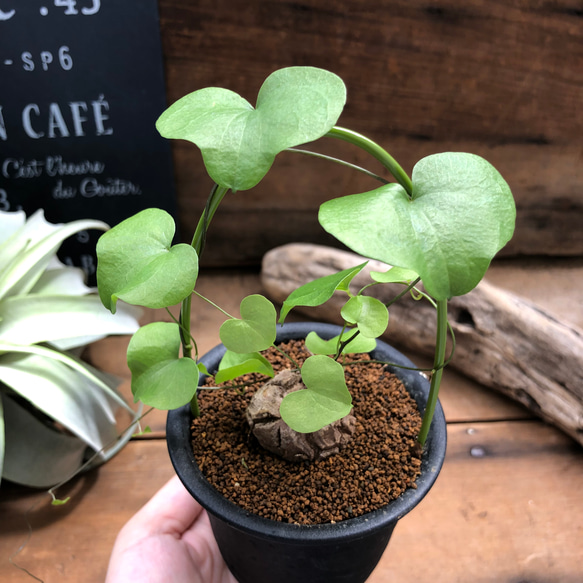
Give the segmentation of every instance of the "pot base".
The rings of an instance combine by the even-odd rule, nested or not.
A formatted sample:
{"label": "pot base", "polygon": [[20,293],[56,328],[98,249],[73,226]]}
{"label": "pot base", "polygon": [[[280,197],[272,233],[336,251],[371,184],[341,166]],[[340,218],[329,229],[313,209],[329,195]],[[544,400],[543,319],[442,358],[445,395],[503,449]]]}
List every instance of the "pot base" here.
{"label": "pot base", "polygon": [[[320,544],[310,541],[306,542],[276,541],[267,537],[259,536],[234,530],[230,525],[211,513],[209,517],[214,534],[224,559],[232,573],[239,583],[271,583],[290,582],[311,583],[364,583],[376,566],[387,546],[396,523],[389,524],[383,529],[359,538],[354,537],[334,543]],[[245,562],[239,560],[240,554],[245,556]]]}
{"label": "pot base", "polygon": [[[281,523],[256,516],[223,497],[206,479],[197,466],[191,443],[191,418],[189,406],[169,412],[167,426],[167,437],[170,456],[177,473],[187,489],[208,511],[219,547],[228,566],[240,583],[363,583],[379,561],[397,522],[423,499],[435,481],[445,458],[446,442],[446,425],[442,409],[438,403],[421,462],[421,473],[414,488],[409,489],[388,505],[358,517],[331,524],[310,526]],[[277,343],[305,337],[309,331],[315,330],[322,338],[330,338],[340,333],[341,327],[326,324],[298,323],[278,328]],[[419,372],[388,366],[401,380],[420,408],[424,407],[429,391],[429,382]],[[408,359],[385,343],[378,341],[376,350],[371,353],[374,359],[410,367],[415,367]],[[224,352],[222,345],[209,353],[202,360],[208,370],[215,370]]]}

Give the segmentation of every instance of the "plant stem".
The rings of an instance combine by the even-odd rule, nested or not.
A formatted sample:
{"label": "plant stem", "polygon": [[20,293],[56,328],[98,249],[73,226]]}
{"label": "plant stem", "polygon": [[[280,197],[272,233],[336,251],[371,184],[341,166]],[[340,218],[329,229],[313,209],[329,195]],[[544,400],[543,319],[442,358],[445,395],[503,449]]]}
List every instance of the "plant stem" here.
{"label": "plant stem", "polygon": [[414,289],[417,284],[422,280],[419,276],[417,279],[413,281],[401,292],[395,297],[387,303],[386,302],[385,307],[389,308],[389,307],[403,297],[413,289]]}
{"label": "plant stem", "polygon": [[447,315],[447,300],[437,300],[437,326],[435,350],[433,372],[431,380],[430,391],[423,418],[422,425],[418,438],[418,441],[423,448],[426,441],[433,417],[438,397],[439,389],[445,362],[445,356],[448,326]]}
{"label": "plant stem", "polygon": [[208,227],[222,200],[229,190],[227,187],[222,187],[215,183],[209,195],[204,212],[200,219],[195,231],[191,244],[196,251],[199,257],[202,255],[204,248]]}
{"label": "plant stem", "polygon": [[194,289],[194,294],[198,297],[206,302],[215,308],[228,318],[231,319],[236,319],[235,317],[230,314],[211,300],[207,298],[195,290]]}
{"label": "plant stem", "polygon": [[[210,223],[223,198],[230,189],[214,184],[206,203],[205,209],[197,225],[191,244],[197,253],[199,260],[204,249],[207,231]],[[183,357],[192,358],[192,346],[190,342],[191,334],[190,329],[192,296],[190,295],[182,301],[180,316],[180,327],[181,341],[183,349]]]}
{"label": "plant stem", "polygon": [[380,146],[368,138],[358,133],[348,129],[335,126],[325,136],[343,140],[357,146],[373,156],[390,172],[397,181],[405,190],[411,198],[413,189],[411,180],[407,174],[394,158]]}
{"label": "plant stem", "polygon": [[382,177],[364,168],[341,159],[337,158],[317,152],[298,148],[289,148],[285,151],[298,153],[314,157],[333,162],[340,165],[347,167],[365,174],[370,177],[384,184],[388,184],[388,181]]}
{"label": "plant stem", "polygon": [[300,365],[289,355],[277,345],[273,343],[273,347],[293,364],[296,369],[301,369]]}
{"label": "plant stem", "polygon": [[191,412],[194,419],[196,419],[201,416],[200,415],[200,411],[198,403],[198,401],[196,393],[195,394],[191,400],[190,403]]}
{"label": "plant stem", "polygon": [[[197,225],[191,244],[197,253],[199,260],[204,249],[208,227],[212,219],[222,200],[230,189],[214,184],[209,195],[204,211]],[[179,321],[180,323],[179,327],[182,347],[183,351],[183,356],[187,358],[192,358],[191,329],[191,312],[192,294],[189,294],[182,302]],[[191,400],[190,407],[194,419],[200,417],[200,412],[196,392]]]}

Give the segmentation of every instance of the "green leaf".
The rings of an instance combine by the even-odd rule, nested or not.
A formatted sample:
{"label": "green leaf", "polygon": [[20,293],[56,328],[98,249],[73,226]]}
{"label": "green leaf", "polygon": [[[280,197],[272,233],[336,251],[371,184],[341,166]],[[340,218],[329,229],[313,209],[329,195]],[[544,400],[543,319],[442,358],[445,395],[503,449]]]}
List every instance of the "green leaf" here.
{"label": "green leaf", "polygon": [[397,267],[391,267],[387,272],[381,272],[371,271],[370,275],[373,280],[378,283],[398,283],[409,284],[418,278],[418,274],[413,270]]}
{"label": "green leaf", "polygon": [[326,202],[320,208],[319,219],[324,229],[358,253],[392,265],[410,269],[419,274],[429,295],[440,300],[467,293],[477,285],[484,275],[493,257],[511,238],[514,228],[516,210],[510,189],[496,169],[480,156],[461,153],[445,153],[430,156],[421,160],[415,167],[413,173],[413,191],[411,200],[401,185],[389,184],[367,193],[353,195]]}
{"label": "green leaf", "polygon": [[179,356],[180,348],[179,324],[166,322],[155,322],[139,328],[130,341],[127,354],[128,365],[132,373],[132,390],[135,400],[158,409],[166,410],[177,408],[191,401],[198,387],[199,367],[192,359]]}
{"label": "green leaf", "polygon": [[178,359],[181,345],[179,324],[172,322],[154,322],[143,326],[134,334],[130,340],[127,351],[127,362],[133,376],[138,376],[154,365],[167,360]]}
{"label": "green leaf", "polygon": [[389,315],[387,308],[382,302],[375,298],[367,296],[359,296],[351,297],[341,310],[341,314],[345,321],[352,325],[356,325],[361,334],[368,338],[376,338],[382,335],[385,331],[388,325]]}
{"label": "green leaf", "polygon": [[191,246],[184,244],[172,245],[175,228],[174,220],[168,213],[159,209],[147,209],[122,222],[101,236],[97,244],[97,254],[98,258],[97,277],[100,298],[104,305],[114,313],[118,298],[130,304],[154,308],[163,308],[179,303],[193,291],[198,273],[198,258],[196,252]]}
{"label": "green leaf", "polygon": [[190,358],[183,357],[172,360],[163,361],[149,368],[136,378],[132,378],[132,391],[135,401],[140,401],[146,405],[162,410],[168,410],[180,407],[190,402],[196,393],[198,386],[199,370],[195,361]]}
{"label": "green leaf", "polygon": [[246,374],[254,373],[258,373],[266,376],[273,377],[274,373],[272,366],[266,358],[257,352],[245,354],[240,354],[227,350],[219,366],[219,369],[215,376],[215,380],[218,384],[229,381]]}
{"label": "green leaf", "polygon": [[150,426],[147,426],[142,429],[141,429],[137,432],[133,434],[132,433],[132,438],[134,438],[149,434],[153,433],[152,432],[152,430]]}
{"label": "green leaf", "polygon": [[198,90],[180,99],[165,111],[157,122],[156,127],[163,137],[189,140],[200,148],[208,173],[215,182],[234,191],[250,189],[262,179],[270,168],[276,155],[285,149],[315,140],[326,134],[335,124],[342,111],[346,98],[346,89],[341,79],[328,71],[310,67],[292,67],[276,71],[266,79],[258,94],[256,109],[238,94],[225,89],[213,87]]}
{"label": "green leaf", "polygon": [[[339,336],[326,340],[319,337],[316,332],[310,332],[306,337],[305,342],[306,348],[313,354],[332,355],[336,354],[338,345]],[[359,333],[343,350],[341,354],[349,354],[366,353],[370,352],[376,348],[376,340],[373,338],[368,338]],[[345,331],[342,337],[343,342],[349,339],[355,334],[355,329],[350,329]]]}
{"label": "green leaf", "polygon": [[279,323],[283,324],[287,315],[294,307],[301,306],[306,306],[313,307],[321,305],[330,299],[337,290],[344,291],[348,291],[349,285],[353,278],[369,263],[365,262],[357,266],[343,270],[335,274],[328,275],[317,279],[307,283],[294,290],[283,302]]}
{"label": "green leaf", "polygon": [[302,379],[307,389],[295,391],[286,395],[280,406],[280,414],[285,423],[294,430],[301,433],[309,433],[317,431],[350,413],[352,406],[352,398],[346,386],[343,367],[337,362],[327,356],[316,355],[310,357],[305,361],[301,371]]}
{"label": "green leaf", "polygon": [[256,294],[244,298],[240,305],[241,319],[231,319],[224,322],[219,331],[220,340],[228,350],[243,354],[265,350],[274,343],[276,336],[276,311],[272,303],[263,296]]}

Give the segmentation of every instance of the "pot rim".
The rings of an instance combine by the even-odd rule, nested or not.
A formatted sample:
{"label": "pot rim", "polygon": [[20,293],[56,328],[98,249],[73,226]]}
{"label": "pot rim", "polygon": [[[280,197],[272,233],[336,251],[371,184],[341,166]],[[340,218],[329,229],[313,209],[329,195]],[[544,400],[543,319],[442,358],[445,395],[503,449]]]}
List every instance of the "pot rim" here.
{"label": "pot rim", "polygon": [[[447,438],[445,417],[440,403],[438,401],[422,458],[421,473],[416,482],[417,487],[408,489],[388,505],[360,516],[333,523],[314,525],[300,525],[280,522],[255,515],[227,499],[208,482],[197,466],[191,444],[190,425],[192,418],[189,404],[168,412],[167,425],[167,440],[170,457],[177,474],[190,494],[209,512],[242,531],[290,542],[301,538],[302,542],[309,540],[327,541],[331,543],[355,536],[364,531],[368,534],[396,522],[414,508],[426,495],[435,481],[444,462]],[[278,325],[278,342],[305,336],[310,331],[315,330],[323,338],[336,336],[342,330],[340,326],[315,322],[296,322]],[[388,366],[401,379],[422,410],[429,391],[429,382],[420,372]],[[377,349],[370,354],[382,352],[382,358],[401,366],[416,367],[409,359],[385,342],[377,340]],[[224,346],[218,345],[200,359],[208,366],[210,362],[216,363],[225,351]]]}

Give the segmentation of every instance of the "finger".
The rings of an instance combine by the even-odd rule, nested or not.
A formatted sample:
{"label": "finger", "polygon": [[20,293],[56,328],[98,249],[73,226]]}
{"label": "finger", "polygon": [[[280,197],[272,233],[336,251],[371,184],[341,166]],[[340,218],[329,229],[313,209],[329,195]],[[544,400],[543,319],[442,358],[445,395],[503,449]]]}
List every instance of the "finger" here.
{"label": "finger", "polygon": [[202,507],[186,490],[176,475],[162,487],[142,509],[137,512],[124,528],[125,534],[138,536],[142,538],[155,534],[169,534],[180,535],[190,527],[202,513]]}

